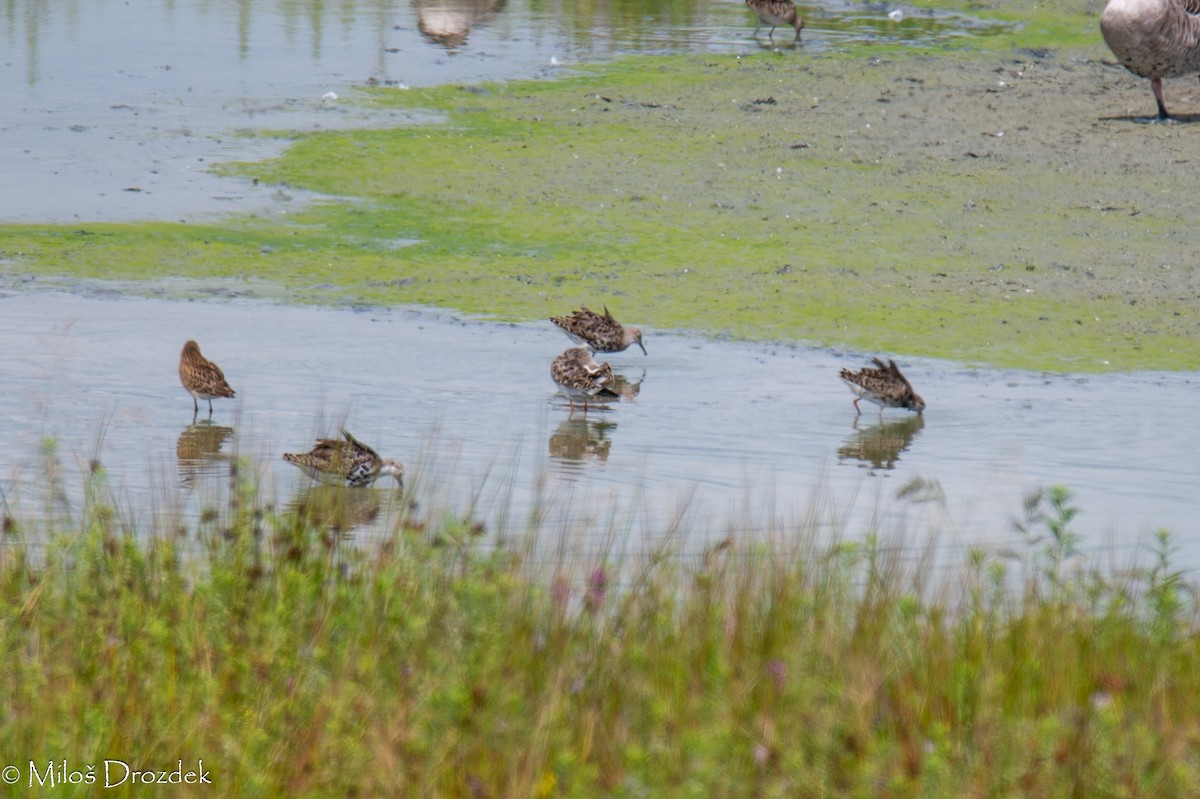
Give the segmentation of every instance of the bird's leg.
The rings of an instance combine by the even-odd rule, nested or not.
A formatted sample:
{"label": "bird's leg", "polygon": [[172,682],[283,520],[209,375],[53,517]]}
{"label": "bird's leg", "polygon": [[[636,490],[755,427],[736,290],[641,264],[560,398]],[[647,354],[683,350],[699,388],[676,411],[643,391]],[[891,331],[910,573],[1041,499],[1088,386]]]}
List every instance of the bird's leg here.
{"label": "bird's leg", "polygon": [[198,414],[198,400],[194,397],[193,396],[194,408],[194,413],[193,420]]}
{"label": "bird's leg", "polygon": [[858,403],[861,398],[856,398],[853,400],[853,404],[856,410],[858,415],[861,415],[861,410]]}
{"label": "bird's leg", "polygon": [[1155,78],[1151,80],[1152,90],[1157,104],[1159,120],[1168,120],[1172,118],[1165,107],[1162,91],[1162,83],[1160,78]]}
{"label": "bird's leg", "polygon": [[762,22],[760,19],[752,36],[756,38],[762,26]]}
{"label": "bird's leg", "polygon": [[774,45],[773,36],[773,32],[775,28],[774,24],[769,33],[769,39]]}
{"label": "bird's leg", "polygon": [[797,28],[796,33],[794,38],[794,42],[798,42],[800,41],[801,33],[801,28]]}

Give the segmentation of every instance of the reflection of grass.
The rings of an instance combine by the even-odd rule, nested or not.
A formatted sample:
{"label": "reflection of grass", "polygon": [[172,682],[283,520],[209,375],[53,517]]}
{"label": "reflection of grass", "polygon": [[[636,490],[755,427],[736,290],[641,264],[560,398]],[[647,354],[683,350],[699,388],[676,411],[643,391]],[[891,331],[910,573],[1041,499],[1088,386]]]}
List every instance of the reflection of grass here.
{"label": "reflection of grass", "polygon": [[[0,748],[15,762],[69,759],[72,767],[118,757],[137,767],[162,769],[203,760],[220,795],[325,796],[1189,796],[1200,778],[1200,663],[1193,597],[1170,567],[1165,534],[1150,568],[1127,575],[1105,575],[1081,567],[1071,545],[1071,497],[1059,489],[1031,499],[1022,530],[1052,542],[1013,567],[981,552],[973,553],[957,578],[934,586],[920,567],[880,542],[719,544],[691,567],[661,552],[647,560],[540,563],[500,544],[484,550],[470,544],[479,529],[463,519],[426,523],[402,514],[386,539],[362,552],[259,504],[254,486],[234,478],[229,504],[186,533],[138,539],[124,535],[98,468],[91,473],[82,514],[55,520],[56,543],[35,559],[18,539],[0,555]],[[573,535],[543,523],[533,534],[544,540]],[[814,541],[803,529],[791,541]]]}

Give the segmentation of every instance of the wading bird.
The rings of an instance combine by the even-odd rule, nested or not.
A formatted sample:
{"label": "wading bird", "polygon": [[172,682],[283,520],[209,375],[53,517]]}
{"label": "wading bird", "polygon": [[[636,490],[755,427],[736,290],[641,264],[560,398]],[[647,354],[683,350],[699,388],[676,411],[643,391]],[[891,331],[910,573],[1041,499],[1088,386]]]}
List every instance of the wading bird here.
{"label": "wading bird", "polygon": [[608,363],[597,363],[588,349],[581,347],[574,347],[563,352],[551,363],[551,376],[561,394],[568,398],[572,412],[576,402],[582,403],[585,414],[589,402],[599,396],[616,399],[617,395],[607,388],[616,380],[611,367]]}
{"label": "wading bird", "polygon": [[640,329],[633,327],[625,327],[616,321],[605,306],[603,316],[585,307],[580,309],[568,315],[549,318],[553,323],[563,330],[571,340],[590,349],[594,352],[619,352],[636,343],[646,355]]}
{"label": "wading bird", "polygon": [[329,482],[341,482],[353,487],[370,486],[381,475],[392,475],[399,484],[403,483],[404,467],[396,461],[383,459],[370,447],[354,438],[347,430],[341,429],[342,439],[320,438],[309,452],[300,454],[284,453],[282,459],[299,467],[313,479]]}
{"label": "wading bird", "polygon": [[194,399],[194,418],[198,411],[198,401],[202,399],[208,401],[210,416],[212,412],[211,399],[216,398],[235,398],[235,392],[228,384],[220,368],[213,362],[203,356],[197,343],[192,339],[185,343],[180,356],[179,374],[182,385]]}
{"label": "wading bird", "polygon": [[878,358],[872,358],[875,367],[866,367],[856,372],[845,368],[840,371],[840,377],[857,396],[853,402],[857,412],[861,413],[858,403],[862,398],[880,406],[881,410],[888,407],[902,408],[922,414],[926,406],[925,402],[913,389],[907,378],[902,374],[894,360],[889,359],[886,364]]}
{"label": "wading bird", "polygon": [[759,22],[753,35],[756,37],[763,24],[770,25],[769,39],[773,42],[773,30],[780,25],[786,25],[795,28],[795,41],[799,40],[804,21],[798,14],[794,2],[790,0],[746,0],[746,5],[750,7],[757,15]]}

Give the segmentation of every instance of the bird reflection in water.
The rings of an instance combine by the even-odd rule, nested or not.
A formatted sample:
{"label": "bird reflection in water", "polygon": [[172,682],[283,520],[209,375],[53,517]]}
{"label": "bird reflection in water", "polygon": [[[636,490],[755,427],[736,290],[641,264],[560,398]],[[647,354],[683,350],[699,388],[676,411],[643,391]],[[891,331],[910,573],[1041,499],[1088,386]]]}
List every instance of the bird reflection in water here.
{"label": "bird reflection in water", "polygon": [[356,529],[373,523],[379,518],[382,504],[382,495],[387,492],[389,499],[396,494],[392,491],[384,492],[370,487],[346,487],[341,485],[315,484],[302,489],[286,508],[289,513],[294,514],[299,522],[322,535],[344,536]]}
{"label": "bird reflection in water", "polygon": [[645,378],[645,370],[643,370],[639,378],[635,382],[624,377],[621,373],[614,370],[614,380],[608,388],[612,392],[618,395],[622,401],[633,401],[640,392],[642,384]]}
{"label": "bird reflection in water", "polygon": [[428,40],[452,50],[465,44],[471,28],[503,8],[505,0],[414,0],[413,5],[417,15],[419,30]]}
{"label": "bird reflection in water", "polygon": [[233,428],[215,424],[209,418],[196,421],[184,428],[177,440],[176,454],[181,485],[186,488],[192,488],[200,477],[204,475],[222,474],[234,456],[220,453],[223,445],[234,433]]}
{"label": "bird reflection in water", "polygon": [[562,422],[549,438],[549,454],[552,459],[563,461],[578,463],[594,459],[604,461],[608,458],[612,443],[608,433],[617,426],[615,422],[589,419],[585,417],[569,417]]}
{"label": "bird reflection in water", "polygon": [[859,429],[857,417],[853,424],[855,432],[838,450],[839,460],[860,460],[866,468],[889,470],[893,469],[899,460],[901,454],[909,448],[918,432],[924,428],[924,415],[914,415],[892,421],[883,422]]}

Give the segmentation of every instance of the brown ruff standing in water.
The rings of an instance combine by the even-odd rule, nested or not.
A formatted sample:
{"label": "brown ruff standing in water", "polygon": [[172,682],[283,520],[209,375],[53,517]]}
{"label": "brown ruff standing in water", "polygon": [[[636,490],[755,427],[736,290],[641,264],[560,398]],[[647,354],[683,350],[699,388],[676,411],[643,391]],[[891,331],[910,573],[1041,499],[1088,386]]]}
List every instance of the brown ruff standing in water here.
{"label": "brown ruff standing in water", "polygon": [[208,400],[210,416],[212,412],[211,399],[216,398],[235,398],[235,392],[228,384],[220,368],[213,362],[203,356],[197,343],[192,339],[185,343],[180,356],[179,374],[182,385],[194,399],[194,417],[198,412],[198,400]]}
{"label": "brown ruff standing in water", "polygon": [[551,377],[563,395],[567,397],[573,410],[576,402],[582,403],[585,413],[590,401],[601,395],[608,397],[616,396],[608,387],[616,380],[611,367],[608,363],[597,363],[588,349],[581,347],[567,349],[551,363]]}
{"label": "brown ruff standing in water", "polygon": [[803,19],[799,16],[792,0],[746,0],[746,5],[756,12],[759,22],[753,35],[756,37],[763,24],[770,25],[769,39],[773,42],[773,30],[780,25],[786,25],[795,28],[795,41],[799,40],[804,24]]}
{"label": "brown ruff standing in water", "polygon": [[860,414],[859,401],[865,399],[880,406],[881,410],[888,407],[909,409],[921,415],[926,406],[923,399],[913,391],[912,386],[899,369],[894,360],[889,359],[886,364],[878,358],[873,358],[874,367],[866,367],[856,372],[845,368],[840,371],[840,376],[857,396],[853,402],[856,409]]}
{"label": "brown ruff standing in water", "polygon": [[606,307],[602,316],[584,306],[571,314],[549,318],[552,322],[563,330],[573,341],[590,349],[594,352],[620,352],[636,343],[646,355],[641,332],[637,327],[625,327],[616,321]]}
{"label": "brown ruff standing in water", "polygon": [[299,467],[312,478],[328,482],[343,482],[347,485],[359,487],[372,485],[380,475],[391,475],[402,485],[404,472],[403,466],[396,461],[383,459],[370,447],[354,438],[347,430],[341,429],[342,439],[320,438],[308,453],[285,453],[282,459]]}

